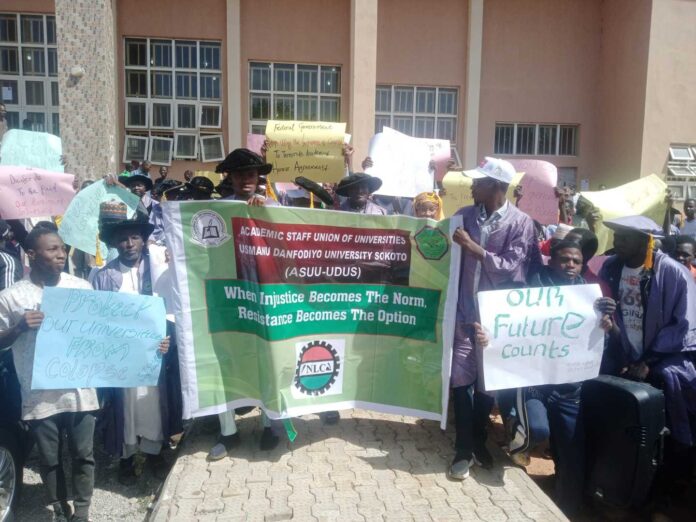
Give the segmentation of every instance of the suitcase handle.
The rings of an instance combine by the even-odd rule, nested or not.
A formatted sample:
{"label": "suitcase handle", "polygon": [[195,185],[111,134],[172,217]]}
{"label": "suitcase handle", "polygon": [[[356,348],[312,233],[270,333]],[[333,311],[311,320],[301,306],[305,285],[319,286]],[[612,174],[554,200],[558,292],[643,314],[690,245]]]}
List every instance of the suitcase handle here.
{"label": "suitcase handle", "polygon": [[656,465],[662,465],[664,461],[664,454],[665,438],[670,434],[670,430],[666,427],[664,427],[660,432],[655,444],[657,445],[657,460]]}

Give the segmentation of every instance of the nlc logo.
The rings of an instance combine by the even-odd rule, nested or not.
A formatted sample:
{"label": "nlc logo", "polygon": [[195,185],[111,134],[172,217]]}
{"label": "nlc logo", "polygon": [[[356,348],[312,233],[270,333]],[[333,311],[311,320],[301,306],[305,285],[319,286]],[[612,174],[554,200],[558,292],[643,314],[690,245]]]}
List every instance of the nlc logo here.
{"label": "nlc logo", "polygon": [[294,387],[304,396],[330,395],[342,393],[342,360],[344,352],[344,340],[317,340],[306,343],[298,343],[298,356],[294,382]]}

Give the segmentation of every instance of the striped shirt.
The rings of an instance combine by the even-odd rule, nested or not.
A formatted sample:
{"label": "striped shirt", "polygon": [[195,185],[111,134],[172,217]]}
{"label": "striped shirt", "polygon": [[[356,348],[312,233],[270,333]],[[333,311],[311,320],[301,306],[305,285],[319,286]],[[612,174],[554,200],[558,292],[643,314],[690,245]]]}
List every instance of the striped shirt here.
{"label": "striped shirt", "polygon": [[0,291],[10,287],[16,282],[22,279],[23,275],[23,267],[20,259],[4,251],[0,250]]}

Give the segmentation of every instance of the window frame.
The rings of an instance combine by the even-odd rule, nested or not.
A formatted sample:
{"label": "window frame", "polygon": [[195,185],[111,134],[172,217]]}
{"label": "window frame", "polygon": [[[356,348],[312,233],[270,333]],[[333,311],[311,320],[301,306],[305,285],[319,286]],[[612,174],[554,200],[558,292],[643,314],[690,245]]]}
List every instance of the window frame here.
{"label": "window frame", "polygon": [[[175,111],[175,119],[174,123],[176,131],[193,132],[198,131],[199,125],[199,118],[200,108],[198,102],[191,100],[185,100],[181,101],[176,101],[173,103]],[[179,114],[178,109],[180,105],[186,105],[194,107],[194,112],[193,127],[181,127],[179,123]]]}
{"label": "window frame", "polygon": [[[129,163],[133,160],[141,161],[145,161],[148,157],[149,153],[149,136],[143,135],[139,135],[125,134],[124,138],[123,155],[122,159],[124,163]],[[131,158],[127,156],[128,148],[128,140],[130,139],[141,140],[145,142],[145,153],[143,159],[137,158]]]}
{"label": "window frame", "polygon": [[[340,121],[343,107],[342,92],[342,76],[344,72],[341,65],[316,63],[249,60],[248,65],[248,107],[247,114],[248,128],[251,129],[255,126],[265,126],[267,121],[278,119],[275,115],[275,105],[276,97],[285,98],[292,98],[292,120],[298,119],[298,98],[310,97],[316,99],[316,120],[310,121],[331,121],[322,118],[321,99],[331,99],[338,100],[338,117],[336,121]],[[293,89],[285,91],[275,89],[275,66],[293,67]],[[302,69],[307,70],[311,67],[316,69],[316,91],[298,91],[298,70]],[[252,100],[255,95],[269,96],[269,119],[254,118],[252,112]],[[333,73],[338,73],[338,92],[332,93],[322,91],[322,74],[323,68],[333,68]],[[267,65],[269,70],[268,89],[259,89],[253,88],[254,70],[262,70],[254,67],[260,65]]]}
{"label": "window frame", "polygon": [[[197,159],[199,154],[199,136],[197,133],[175,132],[174,137],[174,144],[173,159]],[[178,155],[178,149],[179,139],[184,136],[193,137],[194,139],[194,153],[192,156],[186,155]]]}
{"label": "window frame", "polygon": [[[14,13],[2,11],[0,15],[7,19],[14,19],[16,40],[0,42],[1,47],[15,50],[17,61],[17,73],[0,73],[0,81],[16,82],[16,103],[12,103],[12,100],[5,100],[0,90],[0,101],[5,104],[8,113],[17,114],[17,128],[21,128],[22,121],[30,116],[28,114],[43,114],[43,126],[33,125],[32,130],[46,132],[60,136],[60,106],[52,104],[52,84],[58,84],[58,65],[56,56],[56,73],[50,73],[49,62],[49,51],[55,52],[57,57],[57,43],[48,43],[49,34],[48,27],[52,20],[55,36],[55,14],[47,13]],[[23,42],[24,37],[22,25],[22,17],[41,17],[42,43]],[[39,74],[34,73],[26,74],[24,68],[23,50],[29,48],[40,51],[43,62],[43,72]],[[40,105],[27,105],[26,82],[42,82],[44,103]],[[54,115],[58,115],[58,125],[53,124]]]}
{"label": "window frame", "polygon": [[[155,135],[150,134],[149,139],[147,159],[151,164],[156,165],[171,166],[174,150],[173,148],[174,144],[174,137]],[[161,162],[156,160],[152,158],[153,144],[157,140],[169,141],[169,149],[168,162]]]}
{"label": "window frame", "polygon": [[[576,158],[579,156],[578,149],[578,139],[580,128],[580,124],[566,123],[540,123],[520,122],[496,121],[494,128],[493,154],[504,156],[525,157],[561,157]],[[517,153],[518,148],[519,127],[530,127],[534,126],[534,150],[530,153]],[[554,137],[555,143],[553,149],[553,153],[540,153],[540,133],[542,127],[555,127]],[[498,130],[504,127],[509,129],[511,125],[513,129],[512,146],[512,152],[500,152],[498,146]],[[562,130],[568,128],[573,129],[573,142],[574,154],[561,154],[561,134]]]}
{"label": "window frame", "polygon": [[[670,145],[669,149],[670,161],[694,161],[695,157],[694,156],[694,151],[691,146],[687,145]],[[688,153],[688,157],[676,157],[675,152],[677,151],[685,151]]]}
{"label": "window frame", "polygon": [[[410,133],[403,132],[414,137],[433,139],[447,139],[456,146],[458,135],[460,96],[459,88],[450,86],[420,85],[390,84],[376,84],[376,95],[381,90],[389,90],[389,110],[378,110],[376,102],[375,109],[375,132],[380,132],[378,118],[388,118],[389,122],[386,126],[402,132],[395,123],[395,119],[404,120],[410,119],[411,129]],[[418,112],[418,97],[421,92],[434,91],[434,112]],[[411,111],[396,111],[396,91],[411,91]],[[440,94],[451,91],[457,95],[454,104],[454,113],[440,112]],[[433,136],[424,136],[416,135],[417,120],[432,119],[433,131]],[[443,137],[439,135],[439,120],[454,121],[454,137]]]}
{"label": "window frame", "polygon": [[[224,160],[225,156],[224,139],[222,133],[218,134],[205,134],[199,135],[199,148],[201,160],[206,163],[211,162]],[[221,157],[207,158],[205,155],[205,149],[203,141],[210,139],[219,139],[221,153]]]}
{"label": "window frame", "polygon": [[[126,98],[125,103],[125,128],[127,133],[128,129],[145,130],[149,129],[150,117],[150,100],[143,98]],[[129,103],[136,103],[145,105],[145,125],[136,125],[129,122]]]}
{"label": "window frame", "polygon": [[[201,129],[222,129],[222,106],[217,104],[200,103],[197,107],[197,111],[198,127]],[[217,116],[218,124],[216,125],[204,125],[202,121],[204,107],[206,108],[210,107],[218,109],[218,118]]]}
{"label": "window frame", "polygon": [[[178,104],[196,105],[195,128],[185,127],[180,130],[195,132],[199,130],[201,105],[212,106],[219,106],[220,126],[203,128],[222,129],[222,101],[224,94],[222,64],[222,42],[215,40],[195,40],[183,38],[156,38],[132,36],[124,36],[122,41],[124,55],[123,66],[124,75],[123,92],[123,97],[127,103],[137,100],[146,100],[148,104],[148,116],[147,127],[129,125],[126,117],[125,128],[126,133],[130,129],[162,131],[178,129]],[[126,96],[126,81],[129,70],[145,72],[147,86],[145,96],[137,98],[130,96]],[[201,98],[201,75],[218,75],[220,83],[220,98],[215,100]],[[220,69],[201,68],[200,56],[201,50],[201,44],[218,47],[220,56]],[[152,111],[152,103],[171,103],[171,127],[154,126]],[[177,74],[195,75],[196,96],[181,98],[177,97]],[[171,96],[153,96],[153,78],[156,73],[168,73],[171,78]],[[128,44],[132,42],[143,42],[145,46],[145,65],[127,65]],[[171,54],[171,61],[169,65],[154,65],[153,45],[164,45],[166,41],[170,44]],[[196,67],[177,67],[177,44],[189,49],[189,54],[195,53]]]}
{"label": "window frame", "polygon": [[[149,112],[150,112],[148,121],[149,123],[149,128],[155,130],[173,130],[175,125],[175,116],[173,112],[174,107],[174,103],[165,99],[154,99],[149,102]],[[169,107],[170,122],[170,126],[155,126],[155,105],[161,105]]]}

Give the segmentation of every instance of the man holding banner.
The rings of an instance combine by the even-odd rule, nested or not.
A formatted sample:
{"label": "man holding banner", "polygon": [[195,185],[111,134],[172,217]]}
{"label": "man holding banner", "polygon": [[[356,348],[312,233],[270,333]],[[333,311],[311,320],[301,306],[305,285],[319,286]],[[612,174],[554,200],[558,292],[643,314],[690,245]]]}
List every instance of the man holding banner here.
{"label": "man holding banner", "polygon": [[462,247],[462,255],[456,327],[454,338],[451,380],[453,395],[456,427],[455,456],[449,471],[450,477],[461,480],[468,477],[470,464],[474,461],[485,467],[492,466],[492,458],[486,447],[486,426],[494,398],[483,393],[482,379],[479,379],[479,365],[472,325],[479,322],[476,295],[478,291],[524,286],[530,263],[540,262],[532,220],[506,200],[507,187],[516,175],[514,167],[507,161],[488,157],[479,168],[464,173],[474,179],[472,194],[475,205],[461,208],[455,215],[462,216],[464,226],[455,231],[452,239]]}
{"label": "man holding banner", "polygon": [[[91,289],[87,282],[62,272],[67,256],[64,243],[55,230],[38,227],[29,233],[24,242],[31,269],[30,277],[17,283],[0,293],[0,348],[11,348],[22,395],[22,419],[28,422],[38,448],[42,477],[56,520],[87,522],[94,483],[93,441],[95,422],[94,412],[99,406],[95,390],[91,388],[52,390],[32,390],[32,374],[37,332],[45,317],[40,309],[44,287]],[[72,458],[72,476],[75,514],[70,518],[72,511],[67,500],[66,478],[63,470],[62,441],[66,434]]]}
{"label": "man holding banner", "polygon": [[[268,175],[272,169],[272,165],[267,163],[261,156],[247,149],[242,148],[233,150],[216,168],[216,172],[227,175],[216,188],[224,200],[244,201],[253,206],[280,206],[277,202],[257,193],[259,177]],[[239,445],[240,439],[235,419],[235,410],[222,412],[218,414],[221,430],[217,442],[208,453],[208,459],[213,461],[221,459],[228,455],[230,451]],[[271,450],[279,444],[279,437],[272,432],[270,420],[262,414],[263,431],[260,441],[260,449],[265,450]]]}

